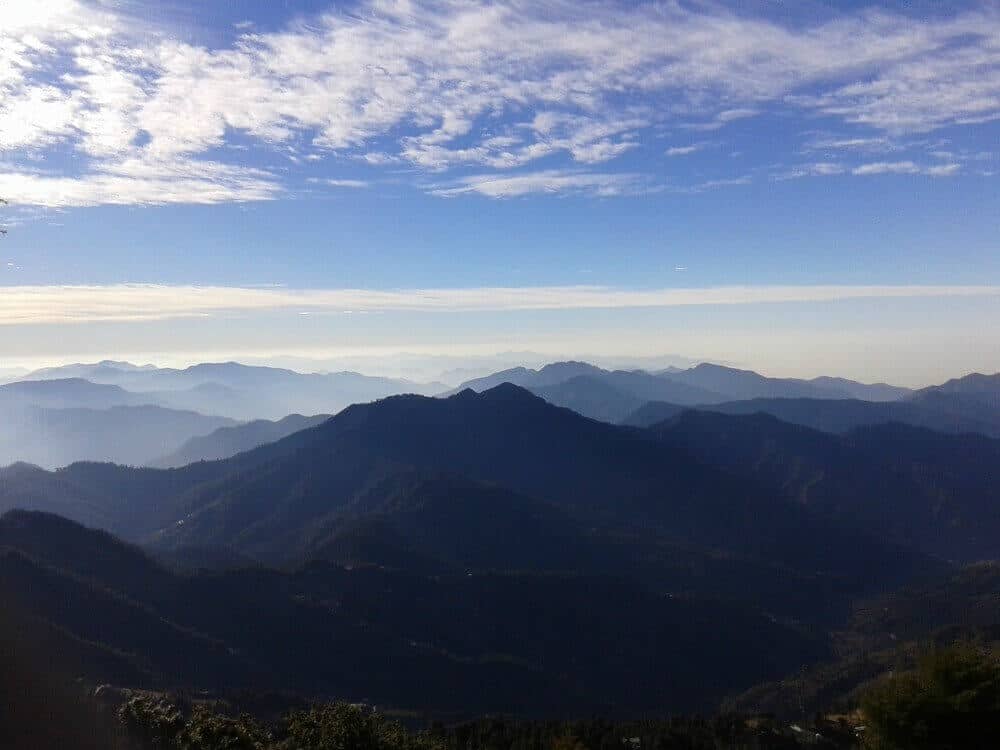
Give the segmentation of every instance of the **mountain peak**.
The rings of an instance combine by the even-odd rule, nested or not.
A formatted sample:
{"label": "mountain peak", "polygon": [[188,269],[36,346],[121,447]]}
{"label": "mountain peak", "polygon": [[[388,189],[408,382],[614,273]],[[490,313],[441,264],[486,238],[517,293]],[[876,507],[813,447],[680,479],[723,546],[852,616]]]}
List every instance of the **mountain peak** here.
{"label": "mountain peak", "polygon": [[37,473],[46,473],[45,469],[35,464],[23,461],[18,461],[5,466],[0,466],[0,477],[6,477],[11,478],[15,477],[28,476]]}
{"label": "mountain peak", "polygon": [[505,382],[486,390],[479,394],[479,398],[487,402],[500,403],[500,402],[515,403],[530,403],[535,404],[542,403],[546,403],[543,399],[525,388],[508,382]]}
{"label": "mountain peak", "polygon": [[747,375],[754,375],[759,376],[759,373],[752,370],[736,368],[715,363],[709,362],[702,362],[689,369],[689,371],[704,372],[735,373]]}

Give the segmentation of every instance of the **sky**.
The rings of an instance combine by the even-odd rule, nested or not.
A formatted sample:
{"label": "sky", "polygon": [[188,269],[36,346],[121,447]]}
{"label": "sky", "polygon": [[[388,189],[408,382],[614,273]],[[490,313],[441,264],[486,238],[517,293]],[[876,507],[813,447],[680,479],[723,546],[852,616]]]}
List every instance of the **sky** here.
{"label": "sky", "polygon": [[459,357],[528,350],[558,357],[591,353],[628,358],[672,354],[732,363],[780,376],[838,375],[919,386],[1000,364],[1000,3],[907,2],[512,2],[365,0],[360,2],[0,0],[0,199],[0,221],[8,231],[0,241],[0,368],[111,357],[174,364],[218,359],[385,358],[387,366],[402,352]]}

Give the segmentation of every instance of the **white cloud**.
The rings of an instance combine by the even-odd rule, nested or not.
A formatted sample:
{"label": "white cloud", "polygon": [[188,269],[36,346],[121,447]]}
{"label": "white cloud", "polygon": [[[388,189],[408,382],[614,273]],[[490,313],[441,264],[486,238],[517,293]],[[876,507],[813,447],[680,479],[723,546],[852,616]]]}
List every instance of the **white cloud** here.
{"label": "white cloud", "polygon": [[719,188],[740,186],[752,183],[752,177],[748,175],[738,176],[739,177],[707,180],[690,186],[677,187],[671,188],[672,192],[687,193],[698,193]]}
{"label": "white cloud", "polygon": [[444,197],[451,197],[473,193],[492,198],[512,198],[534,193],[573,193],[607,197],[637,194],[655,189],[639,175],[615,173],[574,172],[555,170],[547,170],[513,175],[476,175],[462,178],[457,185],[436,187],[431,190],[432,194]]}
{"label": "white cloud", "polygon": [[907,175],[920,174],[938,177],[955,175],[960,171],[961,165],[954,163],[930,166],[923,166],[907,160],[894,162],[876,162],[864,164],[852,169],[852,174],[859,175],[903,174]]}
{"label": "white cloud", "polygon": [[[148,202],[157,194],[180,200],[188,187],[193,200],[226,199],[216,184],[191,185],[165,171],[156,187],[116,167],[127,162],[192,164],[218,158],[210,152],[238,134],[268,146],[308,145],[309,151],[363,159],[374,166],[402,161],[424,170],[446,170],[459,165],[506,170],[548,159],[560,159],[543,189],[621,194],[622,175],[602,187],[596,173],[569,175],[569,166],[602,164],[606,175],[616,158],[638,146],[649,129],[677,126],[711,131],[763,112],[795,110],[824,115],[883,134],[833,134],[822,148],[874,150],[885,137],[1000,120],[1000,11],[990,6],[929,19],[877,10],[845,12],[821,23],[790,26],[709,5],[516,2],[363,0],[348,11],[336,9],[278,32],[258,33],[241,23],[242,36],[229,47],[211,49],[136,28],[102,4],[51,0],[7,4],[0,30],[0,149],[21,152],[64,144],[84,157],[89,170],[45,179],[59,192],[84,196],[59,205]],[[18,169],[4,178],[28,186],[21,200],[50,206],[39,180]],[[258,176],[230,191],[234,201],[276,194],[269,180]],[[521,176],[506,185],[517,194],[534,191],[540,180]]]}
{"label": "white cloud", "polygon": [[925,169],[925,173],[931,176],[939,177],[944,176],[952,176],[959,173],[961,169],[961,165],[954,163],[947,164],[937,165]]}
{"label": "white cloud", "polygon": [[281,193],[281,187],[265,172],[203,161],[174,160],[165,162],[125,160],[80,177],[70,177],[32,172],[0,171],[0,195],[11,196],[12,203],[58,208],[104,205],[160,205],[176,203],[199,204],[257,201],[273,199]]}
{"label": "white cloud", "polygon": [[831,176],[844,174],[847,170],[842,164],[833,162],[817,162],[808,164],[800,165],[776,175],[776,179],[783,180],[814,176]]}
{"label": "white cloud", "polygon": [[783,180],[811,177],[819,177],[849,174],[857,176],[894,175],[923,175],[935,177],[953,176],[961,172],[961,165],[957,163],[938,164],[929,166],[920,164],[910,160],[902,160],[893,162],[883,161],[865,163],[849,167],[837,162],[821,162],[799,165],[774,175],[774,179]]}
{"label": "white cloud", "polygon": [[368,181],[353,179],[336,179],[310,178],[308,182],[327,185],[332,187],[362,189],[371,186]]}
{"label": "white cloud", "polygon": [[711,121],[696,123],[685,123],[682,127],[690,130],[705,131],[712,131],[720,129],[729,123],[739,120],[753,117],[760,114],[759,110],[748,108],[737,108],[735,109],[727,109],[717,113]]}
{"label": "white cloud", "polygon": [[851,137],[847,138],[828,137],[811,140],[805,147],[806,151],[833,150],[864,151],[889,151],[894,150],[898,147],[890,139],[882,137]]}
{"label": "white cloud", "polygon": [[702,150],[707,147],[708,143],[702,142],[684,146],[676,146],[668,148],[664,153],[669,157],[682,156],[691,154]]}
{"label": "white cloud", "polygon": [[302,290],[270,287],[260,288],[171,286],[157,285],[120,285],[112,286],[0,286],[0,326],[105,321],[134,321],[287,310],[296,314],[304,312],[364,312],[393,311],[449,312],[670,307],[701,305],[742,305],[837,301],[849,299],[1000,296],[999,286],[739,286],[637,290],[590,286],[382,290],[358,289]]}
{"label": "white cloud", "polygon": [[74,122],[78,115],[78,103],[59,88],[52,86],[39,86],[4,98],[0,108],[0,151],[45,146],[69,135],[74,129]]}
{"label": "white cloud", "polygon": [[921,170],[913,161],[898,161],[896,162],[876,162],[864,164],[856,167],[852,169],[852,174],[857,175],[901,174],[918,174]]}

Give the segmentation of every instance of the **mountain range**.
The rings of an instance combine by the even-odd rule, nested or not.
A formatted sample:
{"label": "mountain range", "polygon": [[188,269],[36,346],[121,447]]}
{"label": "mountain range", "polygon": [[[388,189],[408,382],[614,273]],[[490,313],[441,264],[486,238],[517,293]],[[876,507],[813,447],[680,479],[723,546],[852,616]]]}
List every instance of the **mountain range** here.
{"label": "mountain range", "polygon": [[601,421],[647,427],[670,417],[689,407],[732,414],[770,413],[782,420],[830,432],[842,433],[861,426],[898,422],[956,434],[973,432],[1000,438],[1000,376],[973,375],[915,391],[882,383],[866,384],[835,377],[820,377],[809,380],[767,377],[754,372],[705,363],[683,370],[674,368],[660,372],[604,370],[584,362],[559,362],[535,370],[521,367],[507,370],[466,382],[462,387],[480,391],[507,382],[527,388],[548,401]]}
{"label": "mountain range", "polygon": [[[472,546],[484,549],[492,527],[505,525],[543,540],[560,529],[562,549],[601,549],[588,557],[611,560],[620,574],[711,594],[722,581],[761,579],[760,591],[772,590],[774,580],[808,577],[816,591],[859,590],[900,580],[937,566],[930,558],[823,515],[765,485],[720,472],[682,450],[667,447],[655,433],[600,423],[552,405],[516,386],[502,385],[478,395],[468,390],[444,400],[405,395],[350,408],[319,425],[230,459],[166,471],[78,463],[54,473],[25,468],[9,470],[0,488],[0,508],[27,507],[58,512],[76,504],[87,511],[68,516],[159,549],[224,547],[271,565],[299,564],[320,555],[343,561],[363,548],[391,556],[363,561],[382,565],[395,559],[429,558],[428,566],[472,564],[473,560],[440,552],[440,546],[422,540],[440,523],[426,520],[446,498],[483,509],[485,528],[454,531],[484,540]],[[717,574],[693,581],[679,572],[690,566],[714,567]],[[47,486],[48,505],[24,503],[39,485]],[[556,510],[568,520],[553,522]]]}
{"label": "mountain range", "polygon": [[59,381],[78,379],[105,386],[117,386],[146,403],[172,408],[190,410],[242,420],[264,419],[277,420],[294,413],[307,414],[334,413],[353,403],[368,401],[399,393],[435,394],[447,388],[441,383],[421,384],[405,380],[368,376],[350,372],[328,373],[301,373],[286,369],[246,365],[233,362],[197,364],[184,369],[162,368],[109,361],[93,364],[77,364],[38,370],[26,376],[24,381]]}
{"label": "mountain range", "polygon": [[[27,375],[29,379],[0,385],[0,464],[21,461],[52,467],[83,459],[165,467],[227,457],[319,422],[323,416],[303,418],[297,414],[331,415],[347,405],[405,392],[433,395],[445,388],[439,384],[419,384],[352,373],[306,374],[274,368],[229,363],[196,365],[182,370],[111,361],[43,369]],[[586,362],[555,362],[535,370],[519,366],[468,382],[463,389],[444,391],[444,397],[468,389],[480,391],[505,382],[520,385],[550,402],[602,421],[648,427],[690,407],[733,414],[770,413],[785,421],[839,434],[860,426],[899,422],[946,432],[1000,436],[997,377],[974,375],[915,392],[883,384],[864,384],[840,378],[822,377],[809,380],[766,377],[754,372],[705,363],[684,370],[674,367],[652,372],[637,370],[606,370]],[[200,415],[223,415],[224,420],[251,420],[246,426]],[[88,441],[87,434],[111,436],[103,441]],[[232,428],[213,434],[219,427]]]}
{"label": "mountain range", "polygon": [[[445,387],[345,373],[310,375],[264,367],[250,367],[233,363],[198,365],[181,371],[110,361],[45,369],[26,375],[26,379],[0,385],[0,465],[21,461],[52,468],[78,461],[109,461],[123,464],[168,466],[226,457],[284,436],[323,418],[297,416],[296,409],[326,416],[352,403],[404,392],[434,393]],[[233,429],[215,434],[221,427]]]}
{"label": "mountain range", "polygon": [[[671,404],[667,416],[642,427],[611,424],[610,396],[629,393],[633,409],[653,410],[644,399],[664,388],[696,394],[710,381],[671,381],[678,373],[607,371],[582,363],[497,374],[499,385],[439,397],[395,395],[325,415],[222,425],[158,454],[155,468],[80,461],[52,471],[20,462],[0,470],[0,585],[57,644],[60,655],[92,678],[139,686],[239,689],[258,684],[308,695],[337,695],[445,715],[487,711],[530,712],[704,710],[731,696],[778,695],[752,686],[834,663],[858,604],[955,575],[956,566],[1000,557],[995,467],[1000,465],[1000,442],[982,434],[953,434],[886,420],[832,430],[791,423],[746,405],[747,413],[725,413],[732,403],[827,408],[909,408],[941,414],[940,398],[979,403],[980,418],[991,410],[989,377],[899,396],[895,402],[858,401],[840,384],[842,396],[770,398],[696,406]],[[40,410],[69,411],[70,398],[91,399],[93,412],[165,408],[130,401],[166,391],[132,391],[121,385],[58,379],[17,384],[0,399],[47,398]],[[779,388],[756,374],[721,375],[712,368],[711,384]],[[555,405],[558,393],[576,399],[577,408]],[[788,394],[823,385],[793,381]],[[111,367],[132,377],[152,370]],[[580,414],[601,408],[603,420]]]}

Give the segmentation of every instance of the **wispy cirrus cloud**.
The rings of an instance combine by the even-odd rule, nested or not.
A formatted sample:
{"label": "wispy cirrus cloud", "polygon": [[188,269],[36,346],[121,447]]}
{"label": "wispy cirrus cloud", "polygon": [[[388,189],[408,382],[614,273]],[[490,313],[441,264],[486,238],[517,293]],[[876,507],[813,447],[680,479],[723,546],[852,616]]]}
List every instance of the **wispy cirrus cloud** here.
{"label": "wispy cirrus cloud", "polygon": [[370,182],[364,180],[350,179],[326,178],[311,178],[307,181],[316,184],[320,184],[337,188],[349,188],[358,189],[370,187]]}
{"label": "wispy cirrus cloud", "polygon": [[703,305],[745,305],[835,301],[857,299],[1000,296],[999,286],[946,285],[727,286],[698,288],[624,289],[596,286],[510,287],[381,290],[373,289],[291,289],[275,287],[213,287],[126,284],[109,286],[0,286],[0,326],[100,322],[118,322],[286,311],[294,313],[403,311],[437,313],[496,311],[679,307]]}
{"label": "wispy cirrus cloud", "polygon": [[775,175],[775,179],[782,180],[795,179],[804,177],[831,176],[843,174],[849,170],[843,164],[835,162],[815,162],[796,166],[796,167],[783,171]]}
{"label": "wispy cirrus cloud", "polygon": [[62,208],[104,205],[124,205],[209,204],[271,200],[283,192],[281,187],[267,172],[208,161],[174,159],[167,161],[129,160],[108,164],[82,176],[64,176],[50,173],[15,171],[0,171],[0,195],[11,195],[16,203],[49,208]]}
{"label": "wispy cirrus cloud", "polygon": [[862,164],[852,169],[852,174],[861,176],[890,174],[901,175],[923,174],[935,177],[951,176],[958,173],[961,167],[958,163],[941,164],[929,166],[918,165],[912,161],[906,160],[904,161],[888,162],[884,161]]}
{"label": "wispy cirrus cloud", "polygon": [[824,137],[810,140],[805,146],[805,151],[888,151],[895,150],[899,147],[889,137]]}
{"label": "wispy cirrus cloud", "polygon": [[546,170],[512,175],[482,174],[461,178],[456,185],[435,187],[429,192],[442,197],[453,197],[469,194],[476,194],[492,198],[513,198],[535,193],[573,193],[604,197],[634,195],[659,189],[641,175],[629,173],[613,173],[579,172],[559,170]]}
{"label": "wispy cirrus cloud", "polygon": [[676,146],[670,147],[664,152],[668,157],[685,156],[704,150],[709,144],[706,142],[700,142],[682,146]]}
{"label": "wispy cirrus cloud", "polygon": [[786,180],[810,177],[824,177],[846,175],[865,177],[883,175],[922,175],[932,177],[952,177],[962,172],[962,165],[956,162],[933,164],[919,164],[911,160],[901,160],[899,161],[886,161],[870,162],[849,166],[839,162],[818,162],[798,165],[792,168],[780,171],[773,175],[773,179]]}
{"label": "wispy cirrus cloud", "polygon": [[[492,198],[537,192],[620,193],[634,167],[616,165],[663,127],[710,131],[736,127],[774,113],[824,116],[844,126],[823,148],[869,150],[891,138],[949,127],[958,129],[1000,120],[1000,12],[990,4],[927,18],[881,10],[845,10],[809,24],[792,25],[711,5],[520,2],[362,0],[268,33],[241,24],[236,42],[216,48],[191,43],[160,29],[144,29],[103,3],[55,0],[5,5],[0,35],[0,151],[14,159],[58,149],[79,158],[72,172],[34,177],[23,167],[0,174],[13,200],[42,206],[262,200],[285,192],[289,178],[274,171],[241,172],[236,164],[226,169],[218,152],[237,138],[275,153],[294,145],[308,154],[379,166],[407,164],[418,173],[473,169],[510,173],[510,178],[466,183],[465,191]],[[547,187],[537,189],[540,173],[549,173]]]}

